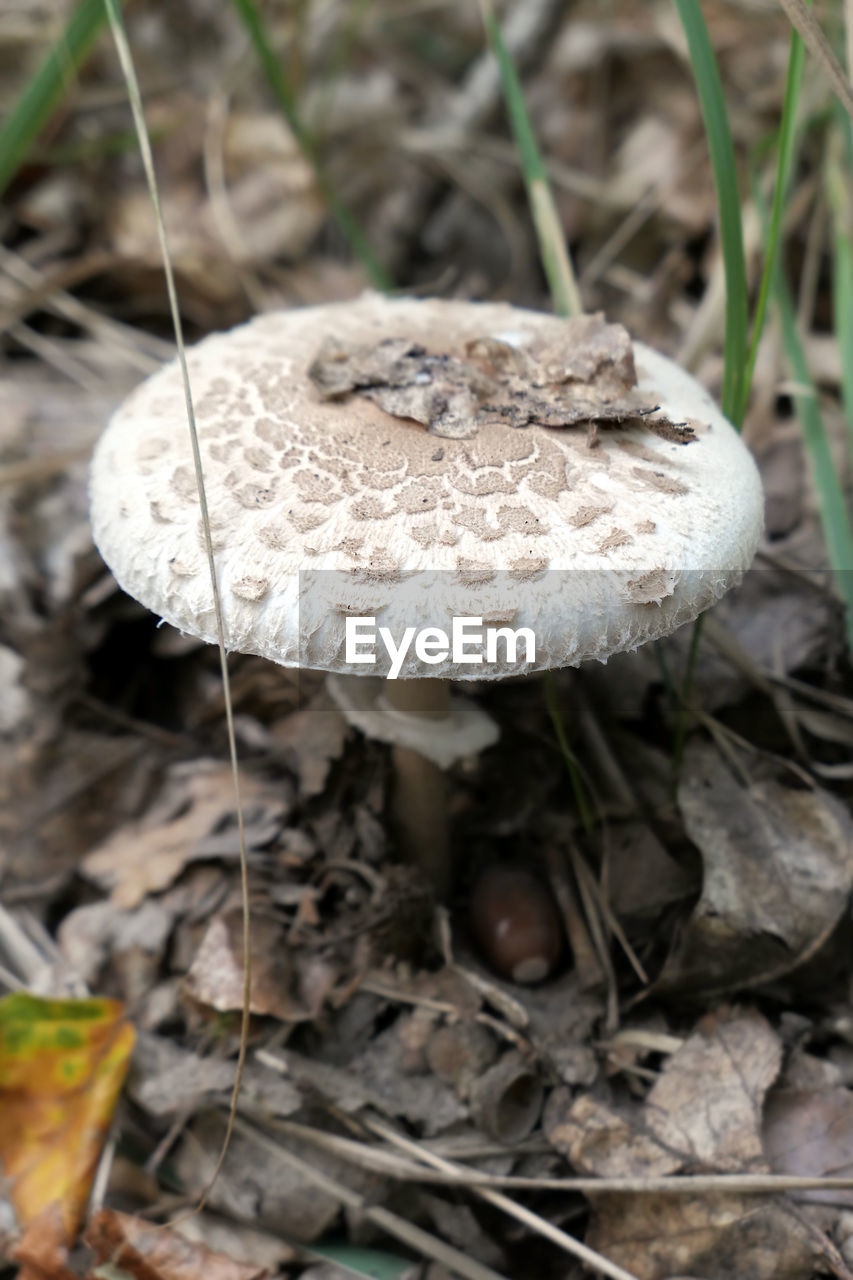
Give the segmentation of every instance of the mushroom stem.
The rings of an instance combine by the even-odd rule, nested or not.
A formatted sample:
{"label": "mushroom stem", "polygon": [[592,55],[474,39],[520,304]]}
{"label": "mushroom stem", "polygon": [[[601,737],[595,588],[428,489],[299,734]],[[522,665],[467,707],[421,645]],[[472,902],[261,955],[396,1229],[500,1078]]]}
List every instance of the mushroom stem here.
{"label": "mushroom stem", "polygon": [[[451,877],[450,839],[447,818],[446,782],[443,770],[412,748],[396,745],[392,749],[394,774],[393,815],[406,851],[432,885],[437,897],[444,898],[450,889]],[[449,682],[440,679],[420,678],[408,680],[386,680],[383,692],[384,700],[393,710],[435,722],[450,717]]]}

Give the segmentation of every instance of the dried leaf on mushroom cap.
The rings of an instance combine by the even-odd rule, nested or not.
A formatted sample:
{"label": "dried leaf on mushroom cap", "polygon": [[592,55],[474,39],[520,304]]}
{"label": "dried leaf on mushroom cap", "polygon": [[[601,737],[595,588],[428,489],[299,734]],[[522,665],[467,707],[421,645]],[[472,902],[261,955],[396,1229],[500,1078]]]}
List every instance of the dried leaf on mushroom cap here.
{"label": "dried leaf on mushroom cap", "polygon": [[421,422],[432,434],[451,439],[472,438],[486,421],[501,422],[520,428],[534,424],[561,429],[587,423],[589,445],[595,445],[599,425],[621,425],[642,419],[649,430],[672,442],[689,443],[696,439],[694,428],[686,422],[674,422],[661,414],[653,396],[639,391],[630,337],[622,325],[606,323],[601,314],[567,320],[561,340],[546,339],[521,348],[509,336],[484,335],[463,343],[463,355],[428,351],[425,346],[402,337],[364,343],[327,337],[308,369],[309,378],[323,398],[340,400],[353,393],[365,396],[393,416]]}

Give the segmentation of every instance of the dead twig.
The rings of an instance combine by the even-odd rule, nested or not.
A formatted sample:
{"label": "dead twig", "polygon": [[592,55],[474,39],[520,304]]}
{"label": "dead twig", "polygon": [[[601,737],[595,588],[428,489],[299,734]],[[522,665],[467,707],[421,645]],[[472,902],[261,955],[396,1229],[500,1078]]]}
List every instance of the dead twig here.
{"label": "dead twig", "polygon": [[814,15],[803,0],[778,0],[789,20],[795,28],[809,51],[821,66],[841,104],[853,120],[853,86],[844,71]]}
{"label": "dead twig", "polygon": [[[603,1194],[644,1194],[689,1195],[712,1194],[774,1195],[804,1192],[848,1192],[853,1189],[853,1178],[807,1177],[783,1174],[680,1174],[644,1177],[544,1177],[490,1174],[464,1166],[443,1156],[430,1144],[416,1142],[414,1154],[424,1157],[420,1162],[405,1159],[392,1150],[288,1120],[272,1119],[263,1115],[264,1127],[313,1145],[361,1168],[403,1181],[476,1190],[542,1191],[588,1195]],[[401,1146],[399,1142],[378,1131],[379,1122],[364,1122],[363,1117],[353,1125],[361,1123],[393,1146]],[[523,1146],[502,1149],[504,1153],[525,1151]],[[486,1155],[497,1153],[491,1149]]]}
{"label": "dead twig", "polygon": [[268,1152],[276,1159],[294,1169],[308,1182],[324,1191],[365,1219],[426,1257],[440,1263],[465,1280],[508,1280],[505,1276],[482,1264],[426,1231],[415,1226],[391,1211],[370,1204],[365,1197],[317,1169],[307,1161],[289,1151],[246,1120],[238,1116],[234,1123],[235,1130]]}
{"label": "dead twig", "polygon": [[[485,1201],[533,1230],[579,1260],[587,1267],[612,1280],[637,1280],[636,1276],[610,1261],[532,1211],[518,1204],[500,1192],[479,1187],[475,1189],[476,1194]],[[398,1134],[384,1123],[366,1120],[365,1124],[367,1128],[403,1150],[409,1151],[424,1163],[441,1170],[453,1170],[454,1166],[448,1161],[427,1151],[419,1144]]]}

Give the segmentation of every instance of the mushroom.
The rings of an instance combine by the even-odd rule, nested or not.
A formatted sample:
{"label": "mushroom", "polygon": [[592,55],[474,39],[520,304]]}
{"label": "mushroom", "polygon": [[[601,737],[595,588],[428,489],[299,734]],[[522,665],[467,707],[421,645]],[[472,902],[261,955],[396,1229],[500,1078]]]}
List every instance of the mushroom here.
{"label": "mushroom", "polygon": [[[634,648],[693,619],[734,584],[751,561],[761,532],[763,504],[757,469],[740,438],[699,383],[672,362],[594,316],[569,321],[501,304],[365,296],[353,301],[265,314],[229,332],[211,335],[188,352],[227,648],[331,673],[330,692],[350,722],[394,748],[397,811],[407,845],[442,894],[450,879],[443,769],[495,741],[497,726],[472,700],[449,691],[449,683],[532,673]],[[214,643],[216,627],[179,367],[172,361],[135,390],[114,415],[95,450],[91,474],[91,517],[96,544],[122,587],[175,627]],[[470,635],[480,626],[485,640],[453,651],[454,624]]]}

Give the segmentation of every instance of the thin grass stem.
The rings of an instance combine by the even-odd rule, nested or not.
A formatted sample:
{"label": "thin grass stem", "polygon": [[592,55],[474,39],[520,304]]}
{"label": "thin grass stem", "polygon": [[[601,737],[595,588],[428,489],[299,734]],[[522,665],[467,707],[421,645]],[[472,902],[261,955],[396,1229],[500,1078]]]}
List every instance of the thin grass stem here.
{"label": "thin grass stem", "polygon": [[810,374],[804,348],[798,331],[793,301],[781,270],[777,267],[774,279],[774,296],[781,315],[783,341],[795,384],[794,397],[806,447],[812,466],[818,497],[820,518],[830,562],[835,573],[839,592],[844,604],[848,643],[853,649],[853,531],[843,491],[830,448],[819,404],[818,394]]}
{"label": "thin grass stem", "polygon": [[690,60],[696,84],[708,142],[716,191],[726,287],[723,391],[722,406],[727,416],[737,424],[737,415],[743,400],[743,388],[747,362],[747,331],[748,297],[740,198],[734,149],[718,67],[700,5],[694,0],[675,0],[687,41]]}
{"label": "thin grass stem", "polygon": [[830,147],[825,180],[833,225],[834,250],[833,259],[833,301],[835,330],[840,352],[842,400],[847,424],[850,457],[853,462],[853,124],[840,107],[836,105],[836,129]]}
{"label": "thin grass stem", "polygon": [[545,165],[540,152],[527,108],[521,83],[490,0],[481,0],[481,8],[485,30],[498,65],[508,114],[518,150],[529,204],[537,237],[541,261],[548,283],[555,311],[562,316],[582,315],[583,308],[575,274]]}
{"label": "thin grass stem", "polygon": [[150,137],[147,128],[137,75],[118,0],[103,0],[105,5],[127,91],[155,220],[180,368],[202,521],[203,536],[214,608],[238,832],[238,846],[242,897],[243,991],[240,1043],[226,1133],[213,1173],[193,1212],[197,1212],[204,1206],[222,1169],[236,1118],[238,1100],[246,1059],[250,1014],[251,970],[251,940],[248,875],[238,756],[221,598],[211,532],[207,499],[176,284],[162,211]]}
{"label": "thin grass stem", "polygon": [[763,270],[752,326],[751,339],[740,399],[736,407],[735,424],[740,427],[745,416],[761,337],[772,287],[773,275],[778,256],[786,194],[792,169],[795,145],[795,127],[803,70],[805,50],[799,34],[792,28],[783,108],[778,136],[777,164],[772,206],[768,225]]}
{"label": "thin grass stem", "polygon": [[562,755],[565,762],[579,815],[586,833],[591,834],[594,828],[593,814],[586,792],[577,760],[571,748],[554,678],[551,672],[545,671],[544,676],[544,684],[546,705]]}

